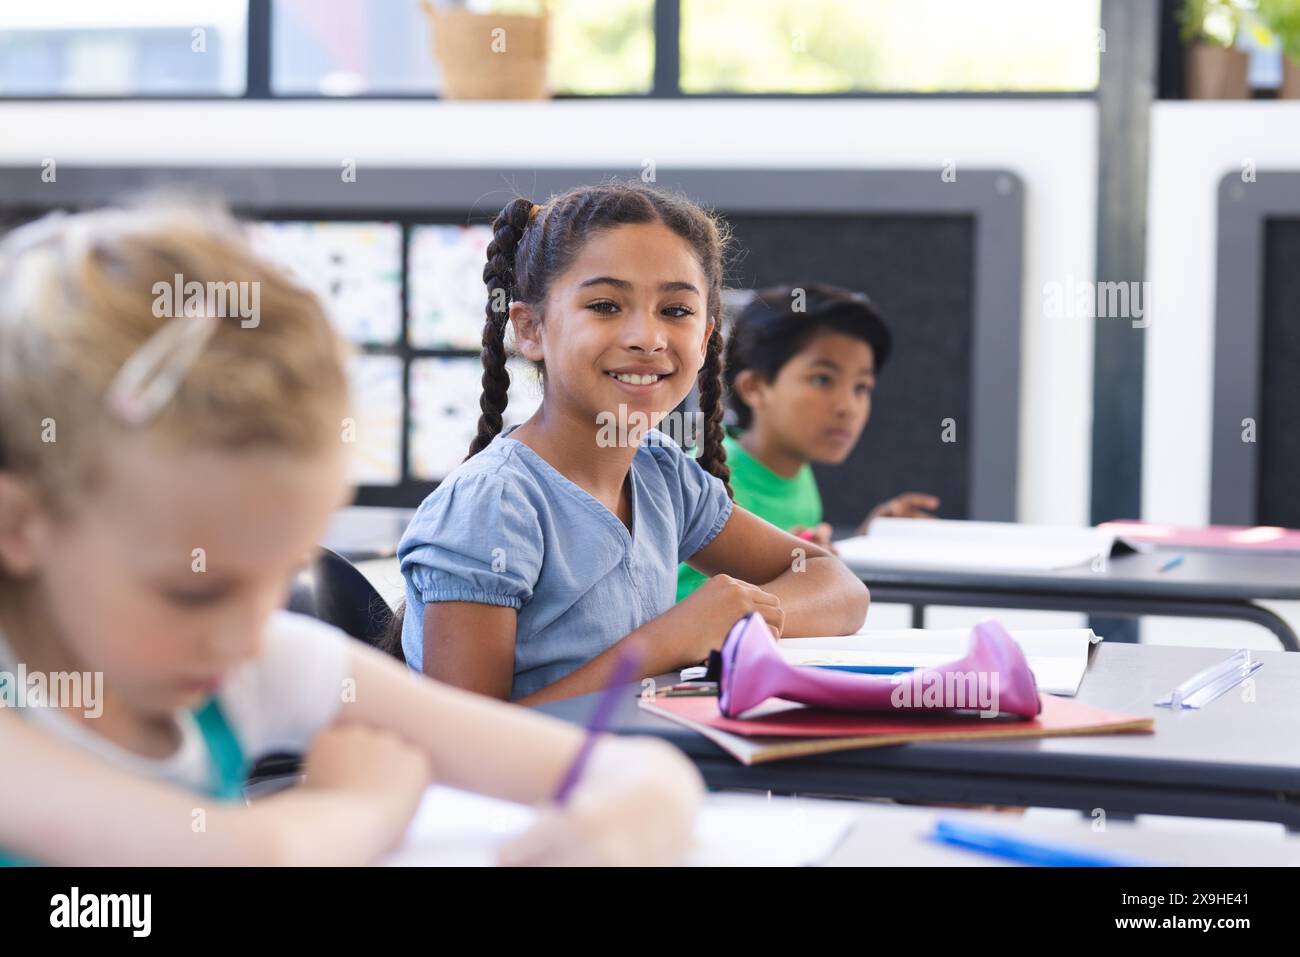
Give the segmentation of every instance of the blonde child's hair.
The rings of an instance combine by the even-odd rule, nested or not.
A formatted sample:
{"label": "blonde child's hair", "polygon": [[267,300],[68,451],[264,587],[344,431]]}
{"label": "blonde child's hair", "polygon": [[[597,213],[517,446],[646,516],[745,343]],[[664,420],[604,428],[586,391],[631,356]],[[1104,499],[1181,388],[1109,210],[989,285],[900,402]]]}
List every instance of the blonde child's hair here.
{"label": "blonde child's hair", "polygon": [[[51,508],[66,504],[70,493],[85,491],[96,482],[106,447],[133,428],[145,429],[181,449],[212,448],[235,451],[268,447],[308,455],[338,440],[348,405],[345,344],[330,324],[319,299],[251,249],[241,225],[222,206],[161,196],[137,204],[69,215],[55,214],[16,230],[0,242],[0,469],[30,481]],[[106,408],[105,396],[126,362],[166,323],[190,320],[158,316],[156,283],[171,285],[179,274],[186,283],[258,283],[259,313],[256,325],[225,317],[181,379],[178,388],[147,422],[135,427],[115,419]]]}

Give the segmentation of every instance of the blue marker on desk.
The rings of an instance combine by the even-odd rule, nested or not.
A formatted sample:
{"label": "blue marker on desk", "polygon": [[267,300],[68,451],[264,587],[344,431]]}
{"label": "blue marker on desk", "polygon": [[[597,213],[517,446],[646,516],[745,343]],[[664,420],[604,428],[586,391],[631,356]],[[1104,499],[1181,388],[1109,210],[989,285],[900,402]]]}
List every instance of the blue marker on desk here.
{"label": "blue marker on desk", "polygon": [[1163,573],[1171,570],[1182,564],[1184,560],[1184,556],[1180,554],[1171,557],[1162,562],[1158,567],[1157,571]]}
{"label": "blue marker on desk", "polygon": [[1151,866],[1146,861],[1096,853],[1040,840],[1023,838],[1006,833],[956,821],[939,820],[936,824],[933,839],[941,843],[997,857],[1017,863],[1035,866],[1074,867]]}
{"label": "blue marker on desk", "polygon": [[880,666],[837,664],[811,665],[826,670],[835,670],[853,673],[886,676],[891,676],[908,672],[915,670],[915,666]]}

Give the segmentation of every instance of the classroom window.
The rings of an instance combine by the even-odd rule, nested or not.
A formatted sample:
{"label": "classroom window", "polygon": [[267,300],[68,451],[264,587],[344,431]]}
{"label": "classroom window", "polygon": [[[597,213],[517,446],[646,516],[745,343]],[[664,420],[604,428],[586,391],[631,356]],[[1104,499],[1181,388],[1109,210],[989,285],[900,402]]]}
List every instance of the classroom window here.
{"label": "classroom window", "polygon": [[[434,56],[430,21],[419,0],[373,0],[364,4],[351,0],[275,0],[272,12],[272,91],[279,94],[348,96],[362,94],[437,94],[442,86],[439,66]],[[592,95],[649,92],[653,68],[653,0],[551,0],[546,4],[550,19],[550,85],[556,93]],[[497,0],[491,3],[470,2],[467,7],[474,12],[537,13],[542,7],[541,0]]]}
{"label": "classroom window", "polygon": [[1087,91],[1096,88],[1099,70],[1100,0],[1001,0],[995,5],[964,0],[776,0],[757,4],[747,0],[681,0],[681,88],[686,94],[799,92]]}
{"label": "classroom window", "polygon": [[[549,16],[549,85],[558,96],[712,94],[948,92],[1082,92],[1095,90],[1104,40],[1100,30],[1100,0],[1001,0],[996,4],[975,4],[962,0],[680,0],[680,83],[668,90],[655,90],[655,0],[429,0],[437,6],[461,5],[474,12],[535,13],[545,8]],[[246,96],[250,48],[270,53],[270,96],[438,96],[443,85],[423,0],[270,0],[270,37],[249,37],[249,0],[137,0],[125,5],[92,0],[52,0],[39,4],[8,3],[0,13],[0,96]]]}
{"label": "classroom window", "polygon": [[137,0],[129,4],[106,3],[101,0],[45,0],[39,3],[9,2],[0,7],[0,96],[94,96],[241,95],[245,90],[247,63],[247,0]]}
{"label": "classroom window", "polygon": [[429,32],[418,0],[373,0],[364,4],[350,0],[275,0],[272,8],[271,83],[273,93],[345,96],[368,93],[436,93],[441,87],[436,66],[431,57]]}
{"label": "classroom window", "polygon": [[565,0],[552,3],[551,40],[552,44],[551,81],[555,92],[588,95],[647,93],[651,91],[654,63],[653,0]]}

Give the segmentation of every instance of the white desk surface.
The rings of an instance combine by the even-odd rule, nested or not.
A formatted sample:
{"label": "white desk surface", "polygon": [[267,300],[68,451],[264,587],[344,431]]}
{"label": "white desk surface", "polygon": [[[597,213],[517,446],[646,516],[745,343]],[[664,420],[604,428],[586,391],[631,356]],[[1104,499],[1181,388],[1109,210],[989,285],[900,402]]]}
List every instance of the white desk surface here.
{"label": "white desk surface", "polygon": [[[838,801],[717,792],[708,795],[697,826],[695,844],[683,862],[699,866],[822,864],[832,866],[1009,866],[1008,861],[937,843],[929,838],[938,819],[957,819],[1016,835],[1163,866],[1294,866],[1300,863],[1300,836],[1287,834],[1276,824],[1143,816],[1134,821],[1107,821],[1103,829],[1072,811],[1029,809],[1026,813],[981,811],[858,801]],[[530,823],[531,809],[436,787],[429,792],[404,845],[384,862],[391,865],[475,866],[493,863],[496,847]]]}

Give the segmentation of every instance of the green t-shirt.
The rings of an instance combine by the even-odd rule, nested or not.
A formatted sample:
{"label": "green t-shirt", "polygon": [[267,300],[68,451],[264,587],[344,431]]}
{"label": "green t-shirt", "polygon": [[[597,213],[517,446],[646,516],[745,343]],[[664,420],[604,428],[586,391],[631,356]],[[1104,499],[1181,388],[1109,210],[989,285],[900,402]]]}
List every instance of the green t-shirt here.
{"label": "green t-shirt", "polygon": [[[726,461],[731,471],[731,483],[736,504],[784,530],[789,530],[797,526],[812,527],[822,522],[823,506],[811,467],[806,462],[792,479],[778,475],[747,452],[729,430],[724,439]],[[706,576],[684,564],[679,565],[677,601],[687,597],[706,580]]]}

